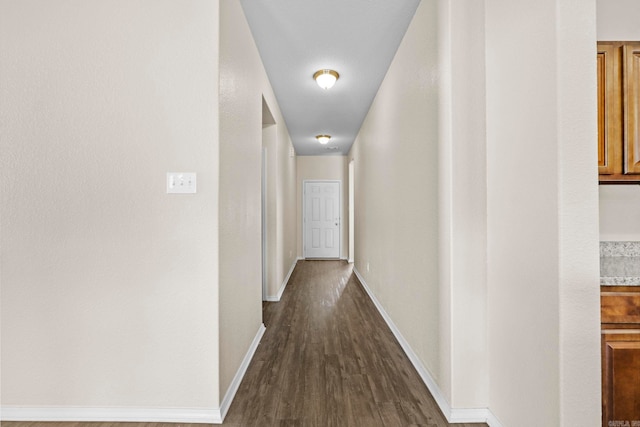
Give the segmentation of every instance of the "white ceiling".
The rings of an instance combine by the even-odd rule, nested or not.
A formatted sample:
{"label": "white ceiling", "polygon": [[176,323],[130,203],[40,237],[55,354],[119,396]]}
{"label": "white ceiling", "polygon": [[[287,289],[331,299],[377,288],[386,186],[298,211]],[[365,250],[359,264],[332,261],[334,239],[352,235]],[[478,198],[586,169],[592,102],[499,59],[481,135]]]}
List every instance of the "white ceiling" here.
{"label": "white ceiling", "polygon": [[[295,148],[297,155],[344,155],[348,153],[418,5],[419,0],[241,0],[242,5]],[[326,68],[335,69],[341,76],[334,87],[328,90],[320,89],[312,77],[315,71]],[[314,139],[317,134],[329,134],[333,138],[325,147]]]}

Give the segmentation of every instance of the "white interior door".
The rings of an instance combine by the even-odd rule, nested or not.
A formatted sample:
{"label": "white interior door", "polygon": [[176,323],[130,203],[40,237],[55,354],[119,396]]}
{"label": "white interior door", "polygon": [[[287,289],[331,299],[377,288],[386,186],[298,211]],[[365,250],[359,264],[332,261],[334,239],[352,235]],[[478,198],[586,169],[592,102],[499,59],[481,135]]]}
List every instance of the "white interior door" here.
{"label": "white interior door", "polygon": [[340,258],[340,181],[304,181],[304,222],[305,226],[304,239],[304,248],[305,258]]}

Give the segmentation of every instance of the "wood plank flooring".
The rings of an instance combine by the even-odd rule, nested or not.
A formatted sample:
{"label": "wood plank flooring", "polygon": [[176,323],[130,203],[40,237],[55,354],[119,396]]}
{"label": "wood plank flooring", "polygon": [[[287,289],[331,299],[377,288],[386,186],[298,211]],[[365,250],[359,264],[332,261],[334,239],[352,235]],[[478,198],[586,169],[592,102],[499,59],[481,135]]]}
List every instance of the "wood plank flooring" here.
{"label": "wood plank flooring", "polygon": [[[448,424],[424,384],[354,275],[350,264],[342,261],[299,261],[281,301],[277,303],[264,303],[263,308],[266,331],[229,410],[223,426],[234,427],[378,427],[429,426],[486,427],[486,424]],[[175,423],[77,423],[4,422],[3,427],[177,427]],[[202,424],[179,424],[186,427],[201,427]]]}
{"label": "wood plank flooring", "polygon": [[299,261],[280,303],[264,303],[264,320],[267,330],[226,417],[224,425],[232,427],[259,426],[375,427],[416,426],[443,427],[447,426],[480,427],[487,424],[448,424],[431,395],[353,273],[352,266],[343,261]]}

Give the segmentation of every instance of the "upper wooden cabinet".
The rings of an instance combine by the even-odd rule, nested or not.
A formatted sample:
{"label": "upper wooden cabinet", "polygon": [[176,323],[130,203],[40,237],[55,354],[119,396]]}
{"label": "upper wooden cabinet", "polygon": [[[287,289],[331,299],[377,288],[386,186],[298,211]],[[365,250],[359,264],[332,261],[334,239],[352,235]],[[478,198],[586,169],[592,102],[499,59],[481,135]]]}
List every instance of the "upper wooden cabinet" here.
{"label": "upper wooden cabinet", "polygon": [[635,43],[628,43],[623,46],[623,56],[625,69],[623,70],[624,84],[624,109],[625,137],[626,169],[627,173],[640,174],[640,69],[640,42]]}
{"label": "upper wooden cabinet", "polygon": [[598,94],[598,160],[600,183],[640,183],[640,42],[599,42],[597,58]]}
{"label": "upper wooden cabinet", "polygon": [[622,173],[622,122],[621,71],[620,62],[621,56],[620,52],[621,46],[608,43],[598,43],[597,63],[598,111],[598,163],[599,173],[609,175]]}

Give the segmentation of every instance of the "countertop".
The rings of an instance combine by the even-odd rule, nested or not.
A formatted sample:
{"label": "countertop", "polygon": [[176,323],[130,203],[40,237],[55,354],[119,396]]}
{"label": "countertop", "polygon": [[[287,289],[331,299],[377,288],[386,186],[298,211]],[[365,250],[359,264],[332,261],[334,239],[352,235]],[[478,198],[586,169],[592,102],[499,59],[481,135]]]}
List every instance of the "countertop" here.
{"label": "countertop", "polygon": [[600,242],[600,284],[604,286],[640,286],[640,242]]}

